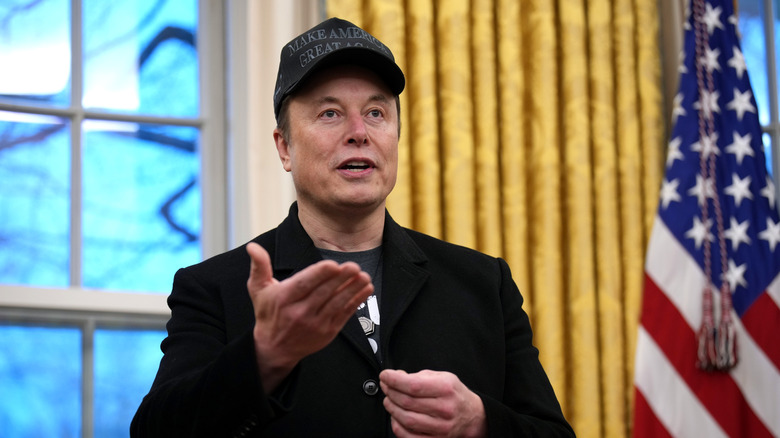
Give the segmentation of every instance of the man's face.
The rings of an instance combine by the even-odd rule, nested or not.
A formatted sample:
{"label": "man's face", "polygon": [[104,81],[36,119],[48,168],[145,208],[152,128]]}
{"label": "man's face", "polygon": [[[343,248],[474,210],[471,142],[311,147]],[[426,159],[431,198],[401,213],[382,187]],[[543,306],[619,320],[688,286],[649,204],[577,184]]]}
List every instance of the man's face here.
{"label": "man's face", "polygon": [[381,79],[369,70],[355,66],[338,66],[318,72],[303,88],[290,98],[288,109],[289,124],[288,143],[277,129],[274,134],[279,155],[285,169],[291,172],[300,204],[326,211],[353,211],[357,208],[369,211],[384,206],[384,201],[396,183],[398,152],[398,118],[395,98]]}

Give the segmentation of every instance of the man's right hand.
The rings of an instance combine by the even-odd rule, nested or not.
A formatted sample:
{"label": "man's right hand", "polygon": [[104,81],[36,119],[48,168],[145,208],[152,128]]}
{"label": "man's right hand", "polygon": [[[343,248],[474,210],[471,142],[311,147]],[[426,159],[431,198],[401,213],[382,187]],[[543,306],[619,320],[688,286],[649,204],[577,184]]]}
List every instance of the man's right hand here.
{"label": "man's right hand", "polygon": [[374,290],[370,276],[361,270],[357,264],[349,262],[340,265],[333,261],[325,260],[310,266],[281,282],[274,279],[270,256],[260,245],[253,242],[247,245],[246,249],[251,259],[250,275],[247,284],[255,315],[254,339],[256,355],[261,381],[268,394],[275,389],[302,358],[323,348],[332,341],[356,310],[357,306],[368,298]]}

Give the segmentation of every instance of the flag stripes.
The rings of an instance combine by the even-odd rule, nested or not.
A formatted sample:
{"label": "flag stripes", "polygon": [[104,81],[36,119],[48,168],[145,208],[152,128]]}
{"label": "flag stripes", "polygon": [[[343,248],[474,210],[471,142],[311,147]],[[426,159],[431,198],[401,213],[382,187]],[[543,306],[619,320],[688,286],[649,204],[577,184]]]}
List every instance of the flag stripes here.
{"label": "flag stripes", "polygon": [[637,414],[634,426],[636,430],[641,430],[644,435],[659,438],[672,438],[672,437],[661,422],[658,419],[644,397],[641,391],[635,390],[635,411]]}
{"label": "flag stripes", "polygon": [[[637,343],[637,379],[635,383],[636,388],[644,397],[652,412],[671,436],[720,438],[728,436],[690,390],[652,338],[640,327]],[[634,437],[656,437],[652,429],[643,429],[634,424]],[[635,418],[639,420],[647,416],[640,411],[635,411]]]}
{"label": "flag stripes", "polygon": [[742,322],[745,329],[751,336],[757,345],[767,356],[768,360],[772,362],[776,369],[780,369],[780,329],[780,308],[768,292],[761,295],[742,317]]}
{"label": "flag stripes", "polygon": [[[776,410],[780,403],[780,374],[779,369],[752,338],[750,333],[735,315],[740,355],[740,365],[729,373],[709,373],[695,367],[696,353],[696,328],[701,317],[701,305],[699,300],[691,299],[688,290],[700,291],[705,281],[703,272],[661,220],[655,220],[647,255],[646,270],[646,283],[640,334],[637,346],[635,385],[643,400],[634,407],[637,420],[633,436],[660,436],[649,430],[640,429],[644,417],[642,404],[646,405],[673,436],[692,437],[704,436],[761,437],[780,436],[780,416]],[[777,294],[778,283],[777,279],[760,299],[743,317],[746,324],[755,325],[754,333],[766,333],[760,321],[766,321],[766,306],[772,313],[779,310],[773,297]],[[765,338],[766,342],[776,347],[777,342]],[[767,302],[772,305],[755,306]]]}
{"label": "flag stripes", "polygon": [[644,315],[665,315],[661,318],[651,316],[642,318],[642,326],[648,335],[652,337],[675,371],[693,393],[703,407],[713,415],[723,430],[730,436],[741,436],[741,432],[747,432],[749,437],[772,437],[769,432],[754,414],[735,381],[727,373],[712,373],[696,368],[696,331],[689,326],[663,292],[647,276],[643,307],[650,310]]}
{"label": "flag stripes", "polygon": [[774,184],[767,172],[757,108],[738,37],[737,21],[731,0],[691,0],[686,12],[685,37],[680,67],[679,90],[674,100],[673,125],[667,151],[666,170],[645,262],[646,280],[635,365],[635,437],[780,437],[780,342],[776,339],[780,331],[780,221]]}

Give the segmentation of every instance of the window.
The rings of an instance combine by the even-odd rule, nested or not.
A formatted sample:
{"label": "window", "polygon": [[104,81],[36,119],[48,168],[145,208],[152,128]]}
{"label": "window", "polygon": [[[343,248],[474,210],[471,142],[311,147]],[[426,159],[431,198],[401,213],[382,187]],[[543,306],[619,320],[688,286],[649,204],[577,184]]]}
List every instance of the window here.
{"label": "window", "polygon": [[206,0],[135,0],[108,2],[101,0],[7,0],[0,3],[0,175],[0,329],[0,429],[6,437],[51,436],[65,437],[126,436],[132,415],[151,384],[161,356],[159,348],[168,315],[165,300],[175,270],[225,248],[225,197],[224,70],[221,2]]}
{"label": "window", "polygon": [[777,0],[739,0],[737,7],[742,49],[758,109],[759,118],[764,132],[764,142],[767,161],[767,168],[775,180],[775,187],[780,187],[780,110],[778,106],[778,70],[777,65],[780,36],[780,20]]}

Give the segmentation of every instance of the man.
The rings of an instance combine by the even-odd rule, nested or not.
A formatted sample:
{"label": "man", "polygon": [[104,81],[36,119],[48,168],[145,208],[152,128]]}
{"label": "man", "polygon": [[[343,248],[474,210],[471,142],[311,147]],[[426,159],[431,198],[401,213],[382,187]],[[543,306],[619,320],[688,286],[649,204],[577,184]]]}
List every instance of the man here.
{"label": "man", "polygon": [[400,113],[398,97],[405,85],[404,76],[387,47],[357,26],[339,19],[326,20],[283,47],[274,103],[278,126],[273,135],[283,167],[292,175],[298,199],[281,225],[246,245],[177,272],[169,302],[172,312],[158,376],[130,426],[132,436],[208,436],[353,437],[461,436],[466,437],[573,436],[532,344],[532,334],[519,292],[504,261],[397,226],[385,209],[385,201],[396,181]]}

